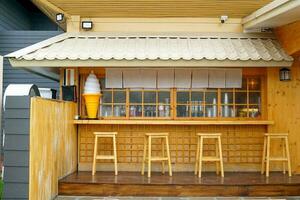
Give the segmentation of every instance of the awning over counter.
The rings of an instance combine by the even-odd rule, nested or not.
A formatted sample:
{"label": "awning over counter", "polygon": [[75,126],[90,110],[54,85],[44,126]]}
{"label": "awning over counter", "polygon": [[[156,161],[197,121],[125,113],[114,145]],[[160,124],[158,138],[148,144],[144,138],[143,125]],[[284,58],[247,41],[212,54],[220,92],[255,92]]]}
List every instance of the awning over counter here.
{"label": "awning over counter", "polygon": [[256,67],[289,66],[292,64],[293,58],[286,54],[279,44],[274,36],[269,34],[235,34],[231,33],[201,34],[183,34],[179,35],[169,34],[165,35],[135,34],[126,35],[122,34],[78,33],[65,33],[7,55],[12,65],[18,67],[29,66],[56,67],[73,66],[83,67],[92,66],[115,67],[193,67]]}

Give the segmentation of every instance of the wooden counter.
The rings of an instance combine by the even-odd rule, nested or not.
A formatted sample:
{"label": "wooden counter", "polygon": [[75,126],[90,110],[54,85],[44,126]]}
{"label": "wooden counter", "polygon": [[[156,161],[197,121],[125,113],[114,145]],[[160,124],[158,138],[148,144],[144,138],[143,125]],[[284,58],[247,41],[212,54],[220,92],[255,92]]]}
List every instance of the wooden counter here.
{"label": "wooden counter", "polygon": [[201,121],[193,120],[134,120],[130,119],[132,120],[74,120],[74,124],[103,124],[108,124],[113,125],[111,124],[122,125],[273,125],[274,123],[273,121],[263,120],[230,120],[232,121],[226,120],[205,120]]}

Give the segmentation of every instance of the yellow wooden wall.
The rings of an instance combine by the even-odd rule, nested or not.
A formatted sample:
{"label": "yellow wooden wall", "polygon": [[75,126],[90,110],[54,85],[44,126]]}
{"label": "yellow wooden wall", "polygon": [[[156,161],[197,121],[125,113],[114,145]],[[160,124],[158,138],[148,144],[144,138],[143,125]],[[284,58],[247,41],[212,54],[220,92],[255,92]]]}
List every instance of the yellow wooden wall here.
{"label": "yellow wooden wall", "polygon": [[[292,80],[287,82],[283,82],[279,81],[279,68],[269,68],[267,72],[267,84],[268,90],[267,94],[268,104],[267,108],[269,120],[274,120],[274,125],[269,126],[268,131],[271,132],[289,132],[289,139],[291,155],[292,163],[292,168],[294,172],[300,173],[300,62],[299,57],[295,57],[294,65],[291,68]],[[273,146],[272,153],[276,153],[279,154],[278,149],[279,144]]]}
{"label": "yellow wooden wall", "polygon": [[77,170],[77,132],[76,127],[73,123],[73,119],[76,111],[76,104],[74,103],[50,100],[39,98],[31,98],[30,145],[30,160],[29,199],[34,200],[42,200],[52,199],[57,195],[58,179],[67,175]]}
{"label": "yellow wooden wall", "polygon": [[[174,171],[192,171],[195,159],[196,141],[196,132],[218,132],[222,133],[222,143],[225,166],[225,170],[230,171],[252,171],[259,170],[262,155],[263,133],[265,133],[267,128],[266,125],[198,125],[196,126],[186,125],[102,125],[79,125],[79,170],[91,170],[92,159],[94,143],[94,137],[93,132],[98,131],[118,131],[117,144],[119,169],[125,171],[133,171],[140,170],[141,167],[143,147],[143,137],[146,132],[170,132],[170,147],[172,163]],[[110,139],[102,139],[99,143],[99,153],[104,154],[112,154],[112,144]],[[98,169],[111,171],[113,168],[110,161],[99,161]],[[205,153],[214,155],[214,145],[213,141],[208,141],[205,146]],[[160,143],[153,144],[154,155],[160,153]],[[215,165],[205,165],[205,170],[211,170]],[[158,169],[159,165],[154,165],[154,169]]]}

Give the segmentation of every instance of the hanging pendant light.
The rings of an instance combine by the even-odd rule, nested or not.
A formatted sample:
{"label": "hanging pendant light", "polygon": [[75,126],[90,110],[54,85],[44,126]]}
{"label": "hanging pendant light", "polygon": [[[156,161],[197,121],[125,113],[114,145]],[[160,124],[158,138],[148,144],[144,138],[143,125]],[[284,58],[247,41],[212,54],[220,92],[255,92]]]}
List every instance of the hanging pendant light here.
{"label": "hanging pendant light", "polygon": [[291,79],[291,73],[290,69],[286,68],[282,68],[282,70],[281,68],[279,73],[280,79],[280,81],[290,81]]}

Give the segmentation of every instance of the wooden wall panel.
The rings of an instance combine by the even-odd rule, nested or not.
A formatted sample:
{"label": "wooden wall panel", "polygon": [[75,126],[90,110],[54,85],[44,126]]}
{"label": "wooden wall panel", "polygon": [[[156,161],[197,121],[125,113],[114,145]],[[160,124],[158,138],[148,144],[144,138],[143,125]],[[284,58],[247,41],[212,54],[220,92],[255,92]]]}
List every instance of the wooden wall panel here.
{"label": "wooden wall panel", "polygon": [[[227,125],[220,125],[178,126],[174,125],[170,126],[158,125],[79,125],[79,170],[90,170],[91,167],[94,143],[93,131],[118,131],[117,142],[118,162],[121,167],[118,168],[122,171],[140,170],[142,160],[143,142],[144,133],[149,132],[170,132],[170,148],[173,167],[175,171],[191,171],[195,160],[196,140],[196,132],[222,132],[222,141],[225,169],[231,171],[243,171],[248,170],[253,171],[259,169],[261,160],[262,153],[263,135],[266,131],[267,127],[264,125],[245,125],[241,126]],[[104,154],[112,154],[112,143],[107,139],[102,139],[99,143],[99,153]],[[214,155],[214,145],[213,141],[207,141],[205,145],[205,154]],[[112,165],[109,165],[110,161],[99,161],[98,168],[102,170],[113,170]],[[153,146],[153,154],[156,155],[160,153],[160,143],[157,141]]]}
{"label": "wooden wall panel", "polygon": [[296,21],[296,22],[286,25],[276,28],[275,31],[277,37],[281,44],[284,49],[289,55],[298,54],[300,53],[300,20]]}
{"label": "wooden wall panel", "polygon": [[[292,164],[292,168],[294,172],[300,173],[300,138],[299,136],[300,126],[300,67],[300,62],[299,58],[295,58],[295,62],[291,68],[292,80],[287,82],[283,82],[279,81],[279,68],[269,68],[267,73],[268,73],[267,80],[268,94],[268,108],[267,106],[269,120],[274,120],[274,125],[269,126],[268,131],[271,132],[285,132],[289,133],[289,139],[291,155]],[[272,153],[277,153],[278,155],[279,144],[275,144],[272,149]]]}
{"label": "wooden wall panel", "polygon": [[57,195],[58,179],[63,177],[77,170],[77,132],[76,127],[73,123],[73,119],[76,111],[76,104],[72,103],[50,100],[39,98],[32,98],[31,102],[30,135],[30,148],[29,197],[31,200],[52,199]]}

